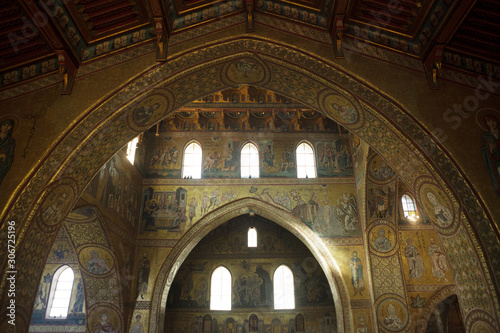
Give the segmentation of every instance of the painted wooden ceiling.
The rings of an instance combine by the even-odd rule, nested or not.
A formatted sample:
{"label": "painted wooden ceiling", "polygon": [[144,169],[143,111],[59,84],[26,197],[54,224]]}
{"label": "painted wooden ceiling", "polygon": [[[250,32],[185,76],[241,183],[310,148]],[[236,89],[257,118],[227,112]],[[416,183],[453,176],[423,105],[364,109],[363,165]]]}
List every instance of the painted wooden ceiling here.
{"label": "painted wooden ceiling", "polygon": [[424,63],[440,46],[444,54],[443,63],[451,68],[484,74],[500,75],[500,3],[495,0],[351,0],[146,0],[41,0],[36,2],[31,0],[3,0],[0,10],[0,63],[1,89],[44,74],[57,71],[63,55],[66,63],[70,62],[77,68],[92,60],[109,56],[124,50],[156,42],[155,22],[162,21],[168,36],[184,34],[201,26],[233,18],[238,15],[245,16],[248,5],[253,6],[257,26],[261,17],[272,17],[287,23],[281,28],[292,32],[296,26],[308,27],[332,36],[341,31],[342,38],[364,43],[419,59]]}

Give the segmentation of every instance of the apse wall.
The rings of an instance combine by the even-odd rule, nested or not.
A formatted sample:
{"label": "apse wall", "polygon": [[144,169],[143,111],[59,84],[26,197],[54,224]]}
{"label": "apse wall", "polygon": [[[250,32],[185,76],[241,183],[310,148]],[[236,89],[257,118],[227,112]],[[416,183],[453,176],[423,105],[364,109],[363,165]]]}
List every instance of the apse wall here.
{"label": "apse wall", "polygon": [[[326,278],[317,261],[305,245],[289,232],[270,221],[258,216],[244,215],[223,224],[202,239],[186,259],[177,274],[168,297],[165,324],[165,329],[169,332],[193,331],[193,327],[201,326],[207,314],[211,317],[212,332],[230,332],[232,326],[233,332],[267,331],[276,327],[292,332],[316,331],[321,332],[335,332],[337,327],[335,309],[329,285]],[[295,307],[289,310],[275,310],[273,285],[275,269],[284,264],[291,269],[294,279],[292,290],[295,296]],[[212,272],[220,266],[227,268],[231,275],[232,283],[223,286],[231,289],[231,311],[210,310]],[[250,227],[255,228],[257,232],[257,247],[249,247],[247,243],[247,234]],[[302,316],[303,320],[296,320],[297,316]]]}

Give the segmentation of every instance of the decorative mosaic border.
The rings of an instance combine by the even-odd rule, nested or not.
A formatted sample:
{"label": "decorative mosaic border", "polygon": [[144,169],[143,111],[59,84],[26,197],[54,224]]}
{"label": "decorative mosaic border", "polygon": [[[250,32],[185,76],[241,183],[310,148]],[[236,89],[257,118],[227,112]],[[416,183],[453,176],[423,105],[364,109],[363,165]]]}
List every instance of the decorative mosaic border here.
{"label": "decorative mosaic border", "polygon": [[291,185],[306,186],[321,185],[344,184],[354,184],[355,182],[354,177],[327,177],[323,178],[310,178],[306,179],[290,178],[285,179],[281,178],[254,178],[250,179],[240,178],[224,178],[202,179],[153,179],[149,178],[144,180],[143,185],[148,186],[155,185],[160,186],[190,186],[194,187],[199,186],[232,186],[239,185],[243,186],[282,185]]}

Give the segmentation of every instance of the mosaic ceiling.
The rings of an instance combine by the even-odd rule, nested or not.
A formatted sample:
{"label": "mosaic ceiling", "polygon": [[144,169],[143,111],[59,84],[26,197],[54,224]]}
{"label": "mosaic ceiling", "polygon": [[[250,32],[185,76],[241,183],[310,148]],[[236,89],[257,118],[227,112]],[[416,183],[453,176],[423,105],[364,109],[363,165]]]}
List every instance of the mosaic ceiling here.
{"label": "mosaic ceiling", "polygon": [[90,61],[156,42],[159,23],[167,36],[171,37],[206,26],[205,34],[216,28],[209,25],[242,16],[246,18],[248,7],[252,8],[256,24],[265,18],[279,19],[282,25],[276,28],[293,32],[296,27],[311,29],[332,37],[336,36],[404,54],[423,63],[441,53],[444,66],[476,73],[500,75],[500,61],[498,56],[500,49],[500,4],[493,0],[472,1],[432,0],[254,0],[151,0],[144,1],[124,0],[41,0],[36,2],[24,0],[4,0],[0,9],[0,89],[4,89],[23,81],[45,74],[58,71],[61,64],[75,70]]}

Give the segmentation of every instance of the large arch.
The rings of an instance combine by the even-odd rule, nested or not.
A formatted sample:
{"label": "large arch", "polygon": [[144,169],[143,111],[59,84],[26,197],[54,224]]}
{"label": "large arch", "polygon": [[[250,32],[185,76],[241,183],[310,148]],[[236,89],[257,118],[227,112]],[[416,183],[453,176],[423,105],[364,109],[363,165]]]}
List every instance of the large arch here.
{"label": "large arch", "polygon": [[253,212],[274,222],[290,232],[306,245],[319,263],[327,278],[333,295],[338,323],[337,332],[351,332],[353,328],[351,310],[347,288],[336,262],[318,235],[290,213],[273,205],[254,198],[244,198],[232,202],[213,210],[202,218],[184,234],[175,247],[164,260],[157,276],[157,280],[154,287],[153,294],[149,327],[156,327],[155,332],[163,332],[164,318],[168,294],[172,283],[179,268],[192,250],[202,238],[219,225],[235,217]]}
{"label": "large arch", "polygon": [[[436,228],[445,245],[456,279],[457,287],[462,291],[460,299],[465,319],[475,311],[487,312],[491,318],[499,318],[497,278],[500,272],[490,267],[491,258],[500,257],[500,247],[498,236],[482,203],[454,162],[415,120],[396,102],[329,61],[315,58],[303,50],[255,38],[244,38],[222,41],[177,55],[161,66],[155,65],[97,103],[83,114],[77,123],[66,132],[13,195],[2,213],[3,228],[8,220],[18,221],[18,269],[26,272],[17,278],[21,286],[19,308],[29,314],[41,272],[39,268],[65,216],[71,209],[87,184],[109,158],[128,141],[188,102],[214,92],[243,84],[252,84],[290,97],[322,113],[338,122],[364,140],[385,158],[414,192],[421,197],[425,188],[432,187],[443,193],[453,210],[454,220],[449,228]],[[458,264],[461,259],[449,254],[465,248],[474,254],[466,265]],[[144,111],[146,103],[158,100],[160,107],[150,113]],[[59,214],[55,216],[44,215],[44,211],[52,205],[58,205]],[[339,111],[339,105],[354,111],[355,117],[347,118]],[[472,269],[478,269],[482,273],[471,280],[462,276]],[[3,266],[2,295],[6,293],[6,263],[4,258]],[[470,286],[479,280],[483,286],[479,292],[473,292]],[[464,296],[471,292],[478,296],[473,301]],[[40,254],[35,260],[32,253]],[[497,319],[492,320],[497,327]]]}

